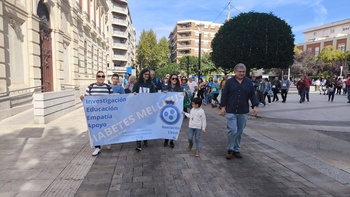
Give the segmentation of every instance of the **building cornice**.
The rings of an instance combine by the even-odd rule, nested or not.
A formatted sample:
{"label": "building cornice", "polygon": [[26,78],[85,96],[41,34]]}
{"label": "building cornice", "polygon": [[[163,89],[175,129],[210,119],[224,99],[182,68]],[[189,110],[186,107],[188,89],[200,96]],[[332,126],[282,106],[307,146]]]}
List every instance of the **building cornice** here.
{"label": "building cornice", "polygon": [[322,29],[338,26],[344,24],[350,23],[350,17],[349,19],[345,19],[343,20],[337,21],[327,24],[311,28],[307,29],[303,32],[304,34],[307,33],[315,31]]}
{"label": "building cornice", "polygon": [[4,2],[3,11],[4,9],[4,14],[8,16],[8,17],[13,19],[21,24],[23,24],[26,20],[28,16],[28,12],[27,14],[26,9],[19,1],[14,1],[13,3],[13,0],[7,1],[9,0],[5,0]]}

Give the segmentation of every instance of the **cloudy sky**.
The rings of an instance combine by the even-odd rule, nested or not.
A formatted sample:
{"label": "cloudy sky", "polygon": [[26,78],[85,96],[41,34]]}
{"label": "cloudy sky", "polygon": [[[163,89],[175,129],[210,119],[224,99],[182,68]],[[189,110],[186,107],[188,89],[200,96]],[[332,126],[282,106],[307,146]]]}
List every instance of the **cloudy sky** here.
{"label": "cloudy sky", "polygon": [[[173,29],[177,21],[184,20],[196,20],[209,21],[217,23],[223,23],[227,17],[228,11],[227,7],[229,0],[128,0],[129,7],[134,26],[137,32],[137,40],[139,39],[141,30],[148,30],[152,29],[157,35],[158,40],[165,35],[166,39]],[[260,0],[247,0],[237,1],[231,0],[231,17],[237,16],[241,12],[247,12],[252,11],[269,13],[271,12],[278,17],[284,20],[290,25],[295,36],[295,43],[304,43],[303,33],[306,29],[341,20],[350,18],[350,0],[272,0],[268,1]]]}

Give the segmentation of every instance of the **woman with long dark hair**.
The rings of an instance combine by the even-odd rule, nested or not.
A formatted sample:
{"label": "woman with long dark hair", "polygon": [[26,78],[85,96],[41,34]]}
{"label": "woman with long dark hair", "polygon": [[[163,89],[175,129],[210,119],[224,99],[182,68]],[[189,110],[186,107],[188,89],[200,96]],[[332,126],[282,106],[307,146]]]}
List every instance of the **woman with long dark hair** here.
{"label": "woman with long dark hair", "polygon": [[[169,82],[167,86],[165,91],[163,92],[182,92],[180,83],[180,79],[177,74],[171,74],[169,78]],[[170,140],[170,147],[173,148],[174,148],[175,145],[173,140]],[[164,144],[164,146],[167,146],[169,142],[169,139],[165,139]]]}
{"label": "woman with long dark hair", "polygon": [[[134,85],[133,87],[133,91],[132,91],[134,94],[139,93],[155,93],[156,91],[156,89],[154,85],[151,80],[150,75],[150,71],[147,69],[143,69],[140,74],[137,81]],[[141,141],[137,141],[136,144],[137,146],[135,150],[139,151],[143,150],[141,148]],[[148,141],[146,140],[144,140],[144,147],[147,147],[148,143]]]}

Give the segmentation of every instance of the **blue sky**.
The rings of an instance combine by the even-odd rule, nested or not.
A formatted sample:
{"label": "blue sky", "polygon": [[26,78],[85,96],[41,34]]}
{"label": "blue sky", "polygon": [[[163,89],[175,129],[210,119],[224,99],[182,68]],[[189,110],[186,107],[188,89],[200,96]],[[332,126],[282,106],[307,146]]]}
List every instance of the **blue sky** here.
{"label": "blue sky", "polygon": [[[128,0],[129,7],[134,26],[137,32],[137,40],[139,40],[141,30],[148,30],[152,29],[157,35],[157,40],[164,36],[167,38],[169,34],[173,29],[177,21],[184,20],[194,20],[211,21],[217,23],[223,23],[227,17],[228,12],[227,7],[229,0]],[[350,18],[350,0],[272,0],[268,1],[260,0],[247,0],[237,1],[231,0],[231,17],[237,16],[239,12],[247,12],[251,11],[269,13],[271,12],[278,17],[284,20],[290,25],[295,36],[295,43],[304,43],[303,33],[306,29],[322,25],[341,20]]]}

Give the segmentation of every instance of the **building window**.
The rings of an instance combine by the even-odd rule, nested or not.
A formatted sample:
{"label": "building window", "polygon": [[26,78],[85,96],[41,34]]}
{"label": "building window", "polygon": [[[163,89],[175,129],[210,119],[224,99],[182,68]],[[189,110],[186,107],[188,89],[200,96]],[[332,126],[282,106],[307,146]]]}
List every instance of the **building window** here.
{"label": "building window", "polygon": [[345,50],[345,45],[343,44],[339,45],[338,46],[338,50],[340,50],[344,52]]}
{"label": "building window", "polygon": [[316,36],[317,36],[317,32],[314,32],[313,35]]}
{"label": "building window", "polygon": [[344,27],[343,26],[343,31],[347,31],[350,30],[350,27],[348,26]]}
{"label": "building window", "polygon": [[335,31],[336,30],[332,29],[331,28],[330,33],[334,33]]}
{"label": "building window", "polygon": [[316,57],[319,53],[319,47],[316,47],[315,50],[315,55]]}
{"label": "building window", "polygon": [[324,30],[323,35],[326,36],[329,34],[328,30]]}

